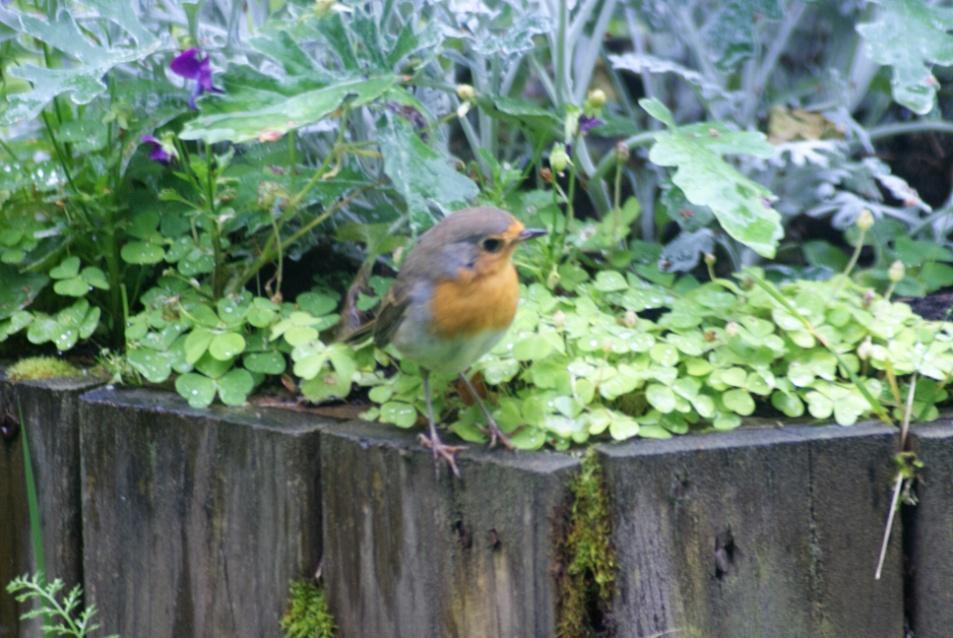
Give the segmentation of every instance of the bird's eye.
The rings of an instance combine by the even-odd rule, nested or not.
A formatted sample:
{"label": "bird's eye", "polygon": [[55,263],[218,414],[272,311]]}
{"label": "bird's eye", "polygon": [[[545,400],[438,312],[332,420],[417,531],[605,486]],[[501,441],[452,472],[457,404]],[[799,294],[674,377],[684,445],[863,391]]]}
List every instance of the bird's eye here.
{"label": "bird's eye", "polygon": [[493,238],[489,238],[482,241],[482,248],[488,252],[493,253],[498,252],[502,248],[503,242],[499,239]]}

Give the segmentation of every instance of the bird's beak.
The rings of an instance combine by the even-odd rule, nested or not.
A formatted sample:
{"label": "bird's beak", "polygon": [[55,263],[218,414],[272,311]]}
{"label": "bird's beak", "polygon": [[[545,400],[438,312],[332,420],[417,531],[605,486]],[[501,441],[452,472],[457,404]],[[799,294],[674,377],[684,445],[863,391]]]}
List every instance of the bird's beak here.
{"label": "bird's beak", "polygon": [[523,241],[537,237],[543,236],[548,234],[548,231],[546,229],[534,228],[527,228],[520,232],[518,236],[518,240],[522,242]]}

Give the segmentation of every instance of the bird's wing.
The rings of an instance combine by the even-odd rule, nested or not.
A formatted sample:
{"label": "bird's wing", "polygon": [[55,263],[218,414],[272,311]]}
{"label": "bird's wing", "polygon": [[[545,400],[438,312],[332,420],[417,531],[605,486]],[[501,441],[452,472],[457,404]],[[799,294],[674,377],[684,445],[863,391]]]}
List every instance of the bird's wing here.
{"label": "bird's wing", "polygon": [[406,286],[398,285],[402,282],[396,282],[384,297],[378,313],[374,321],[374,343],[379,347],[384,347],[389,343],[405,317],[406,311],[410,303],[410,294]]}

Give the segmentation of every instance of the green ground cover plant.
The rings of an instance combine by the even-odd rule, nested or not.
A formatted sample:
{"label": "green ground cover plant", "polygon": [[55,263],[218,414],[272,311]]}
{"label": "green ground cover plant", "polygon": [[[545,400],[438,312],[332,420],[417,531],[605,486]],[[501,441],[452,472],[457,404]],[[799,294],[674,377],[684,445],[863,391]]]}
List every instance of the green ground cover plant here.
{"label": "green ground cover plant", "polygon": [[[953,287],[949,169],[927,180],[887,157],[951,139],[953,15],[937,2],[903,0],[834,4],[754,0],[730,3],[500,0],[492,2],[182,1],[143,6],[94,0],[12,1],[0,4],[0,341],[7,352],[33,351],[98,361],[117,381],[171,387],[194,406],[245,404],[254,393],[290,388],[306,401],[366,403],[365,417],[407,428],[419,421],[423,400],[414,366],[366,345],[354,348],[334,340],[339,330],[369,317],[417,235],[457,207],[494,204],[550,231],[549,238],[517,255],[524,288],[519,314],[505,341],[474,367],[492,398],[496,418],[520,449],[566,448],[598,437],[618,440],[737,428],[745,417],[817,419],[848,425],[867,417],[898,421],[912,387],[914,422],[936,418],[953,371],[950,323],[922,319],[899,299]],[[483,441],[478,410],[445,382],[438,403],[443,422],[466,441]],[[918,33],[915,51],[891,34]]]}

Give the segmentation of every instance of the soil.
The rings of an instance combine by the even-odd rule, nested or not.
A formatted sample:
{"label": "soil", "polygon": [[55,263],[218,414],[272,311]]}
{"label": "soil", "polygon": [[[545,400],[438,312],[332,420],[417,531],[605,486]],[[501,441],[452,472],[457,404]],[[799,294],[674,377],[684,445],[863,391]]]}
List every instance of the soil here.
{"label": "soil", "polygon": [[905,298],[901,300],[910,305],[914,312],[926,319],[931,320],[953,320],[953,291],[935,293],[924,297],[914,298]]}

